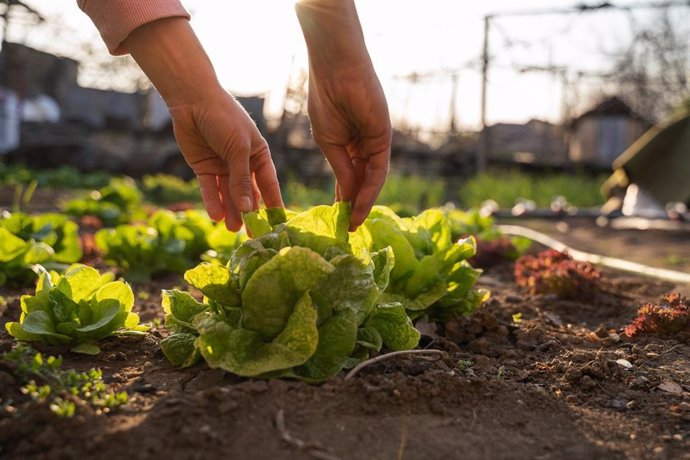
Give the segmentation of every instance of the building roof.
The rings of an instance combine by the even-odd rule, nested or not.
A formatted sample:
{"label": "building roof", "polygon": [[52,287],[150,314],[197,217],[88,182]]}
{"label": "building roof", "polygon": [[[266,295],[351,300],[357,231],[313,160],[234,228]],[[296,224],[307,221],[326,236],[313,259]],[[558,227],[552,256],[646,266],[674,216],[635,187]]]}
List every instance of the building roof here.
{"label": "building roof", "polygon": [[574,127],[583,119],[595,117],[621,116],[639,120],[646,124],[649,124],[647,120],[636,112],[627,104],[623,100],[616,96],[612,96],[603,100],[589,110],[585,112],[571,121],[570,127]]}

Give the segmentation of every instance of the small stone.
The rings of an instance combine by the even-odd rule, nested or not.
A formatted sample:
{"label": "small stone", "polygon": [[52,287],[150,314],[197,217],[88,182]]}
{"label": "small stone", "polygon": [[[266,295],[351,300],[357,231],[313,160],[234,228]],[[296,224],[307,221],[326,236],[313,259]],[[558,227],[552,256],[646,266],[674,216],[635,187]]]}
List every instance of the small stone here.
{"label": "small stone", "polygon": [[576,395],[570,394],[572,395],[568,395],[565,399],[565,402],[569,404],[573,404],[577,403],[578,399]]}
{"label": "small stone", "polygon": [[223,402],[218,406],[218,410],[222,413],[226,413],[234,411],[238,406],[238,403],[235,401],[229,400]]}
{"label": "small stone", "polygon": [[626,369],[629,369],[633,367],[632,363],[625,359],[620,359],[616,360],[616,363]]}
{"label": "small stone", "polygon": [[562,319],[556,314],[551,312],[544,312],[543,316],[546,318],[548,322],[557,327],[559,327],[563,325],[564,324]]}
{"label": "small stone", "polygon": [[601,339],[606,338],[609,336],[609,333],[607,329],[603,327],[598,327],[594,332],[594,334]]}
{"label": "small stone", "polygon": [[597,384],[595,380],[591,377],[587,375],[584,375],[580,380],[580,384],[584,389],[589,390],[593,389],[597,387]]}
{"label": "small stone", "polygon": [[634,381],[630,383],[630,387],[634,389],[648,389],[651,384],[651,383],[648,378],[647,378],[643,376],[639,376],[634,379]]}
{"label": "small stone", "polygon": [[683,391],[681,386],[677,383],[671,380],[666,380],[657,386],[658,389],[668,393],[680,395]]}
{"label": "small stone", "polygon": [[506,326],[502,325],[501,325],[496,328],[496,334],[500,336],[504,337],[508,336],[510,332],[508,328]]}
{"label": "small stone", "polygon": [[136,381],[132,386],[132,390],[135,392],[143,394],[147,394],[154,393],[157,389],[154,385],[141,381]]}
{"label": "small stone", "polygon": [[627,403],[629,403],[624,400],[618,399],[614,399],[609,402],[611,407],[615,409],[620,410],[626,409]]}
{"label": "small stone", "polygon": [[637,407],[637,405],[636,401],[632,400],[628,402],[625,407],[627,408],[625,409],[631,410]]}
{"label": "small stone", "polygon": [[565,374],[565,379],[571,383],[576,381],[582,377],[582,373],[579,369],[575,368],[570,368]]}

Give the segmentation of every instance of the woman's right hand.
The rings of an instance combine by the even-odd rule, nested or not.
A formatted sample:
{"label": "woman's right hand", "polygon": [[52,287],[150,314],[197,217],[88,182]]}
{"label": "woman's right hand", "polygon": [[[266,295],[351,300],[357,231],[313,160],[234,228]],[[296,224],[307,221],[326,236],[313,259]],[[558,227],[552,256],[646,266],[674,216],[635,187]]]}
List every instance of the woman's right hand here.
{"label": "woman's right hand", "polygon": [[350,231],[354,231],[366,219],[384,184],[388,172],[391,149],[392,130],[386,98],[372,64],[365,42],[353,0],[299,0],[296,5],[296,12],[303,31],[309,54],[309,83],[308,110],[314,139],[323,152],[334,171],[337,181],[336,198],[353,203]]}

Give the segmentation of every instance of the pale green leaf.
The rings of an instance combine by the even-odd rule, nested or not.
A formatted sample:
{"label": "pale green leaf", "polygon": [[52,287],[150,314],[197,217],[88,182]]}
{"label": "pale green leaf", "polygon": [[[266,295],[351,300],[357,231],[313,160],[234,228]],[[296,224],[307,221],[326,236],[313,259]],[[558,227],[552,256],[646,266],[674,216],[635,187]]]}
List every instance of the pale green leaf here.
{"label": "pale green leaf", "polygon": [[397,303],[385,304],[378,305],[375,311],[367,322],[367,326],[376,329],[382,337],[383,343],[387,348],[393,351],[413,349],[417,346],[421,335],[414,327],[403,306]]}
{"label": "pale green leaf", "polygon": [[187,282],[201,291],[206,296],[223,305],[232,306],[240,305],[240,299],[238,289],[234,281],[228,268],[223,266],[204,262],[193,268],[186,271],[184,277]]}
{"label": "pale green leaf", "polygon": [[305,294],[298,300],[281,333],[269,342],[264,341],[260,334],[246,329],[236,329],[227,323],[211,315],[197,317],[194,324],[200,334],[197,344],[202,355],[211,367],[218,367],[241,376],[258,376],[271,372],[290,368],[304,364],[316,351],[318,341],[317,314],[308,293]]}
{"label": "pale green leaf", "polygon": [[256,332],[265,339],[270,340],[282,332],[295,305],[305,292],[316,287],[327,275],[335,270],[334,266],[310,249],[298,247],[282,249],[277,255],[257,269],[247,283],[242,295],[242,303],[243,309],[242,326],[247,329]]}

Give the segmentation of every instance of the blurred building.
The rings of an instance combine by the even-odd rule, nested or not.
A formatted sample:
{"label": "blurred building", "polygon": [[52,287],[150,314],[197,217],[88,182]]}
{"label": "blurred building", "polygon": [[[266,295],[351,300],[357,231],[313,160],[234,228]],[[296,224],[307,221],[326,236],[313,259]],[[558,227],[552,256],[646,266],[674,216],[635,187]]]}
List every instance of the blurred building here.
{"label": "blurred building", "polygon": [[[186,177],[191,176],[191,172],[180,153],[173,136],[170,115],[160,95],[154,90],[132,93],[81,87],[77,80],[79,62],[53,55],[20,44],[4,42],[0,57],[0,154],[12,161],[22,162],[34,167],[53,167],[68,164],[84,170],[102,169],[136,175],[149,172],[166,172]],[[260,97],[237,98],[256,122],[259,129],[265,132],[266,124],[263,114],[264,99]]]}
{"label": "blurred building", "polygon": [[497,123],[488,127],[489,147],[487,158],[490,163],[515,163],[537,167],[562,166],[567,162],[567,150],[563,135],[563,128],[559,125],[555,125],[545,121],[533,119],[524,124],[504,123]]}
{"label": "blurred building", "polygon": [[569,158],[573,163],[600,168],[610,169],[612,162],[641,136],[651,125],[641,116],[633,111],[627,104],[617,97],[610,97],[601,102],[572,121],[567,128],[566,138],[569,146],[568,153]]}

